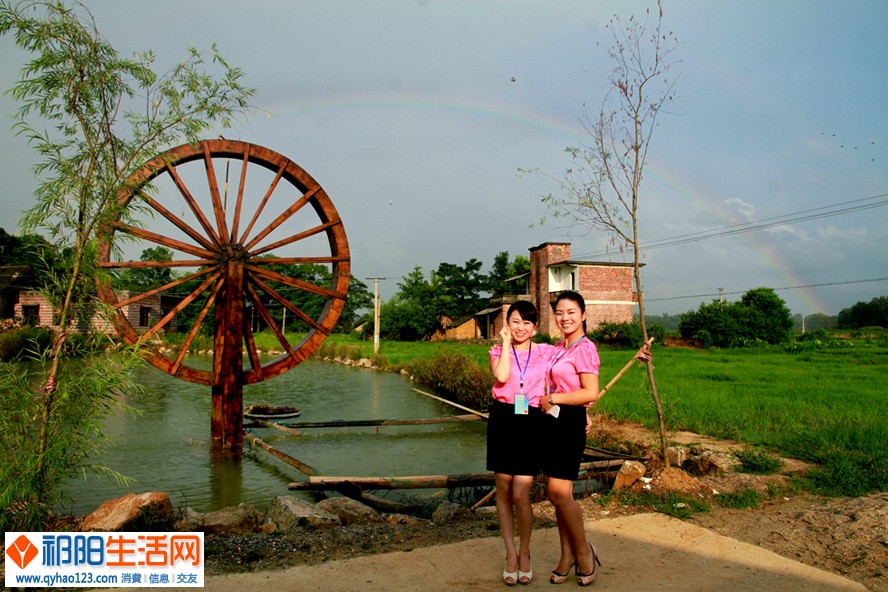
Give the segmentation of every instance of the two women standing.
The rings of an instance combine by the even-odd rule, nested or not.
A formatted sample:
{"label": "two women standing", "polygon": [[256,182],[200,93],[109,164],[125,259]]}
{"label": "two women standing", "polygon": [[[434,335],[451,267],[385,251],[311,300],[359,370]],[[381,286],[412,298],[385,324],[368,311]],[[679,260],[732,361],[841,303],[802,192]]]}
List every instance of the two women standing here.
{"label": "two women standing", "polygon": [[[530,489],[534,476],[541,471],[546,475],[548,497],[555,508],[561,546],[560,559],[549,580],[554,584],[566,583],[573,565],[579,585],[589,585],[596,577],[596,565],[600,565],[595,549],[586,541],[581,509],[573,498],[573,482],[577,477],[585,443],[586,407],[598,399],[598,371],[600,363],[595,345],[586,337],[584,300],[577,292],[562,292],[555,303],[556,324],[565,336],[558,345],[535,344],[531,341],[537,322],[537,311],[531,303],[519,300],[509,308],[502,334],[503,344],[490,350],[491,369],[496,380],[493,390],[494,401],[488,424],[488,453],[487,468],[495,473],[498,515],[506,551],[503,579],[507,585],[528,584],[533,578],[529,548],[533,522]],[[513,524],[518,521],[519,549],[515,549]]]}

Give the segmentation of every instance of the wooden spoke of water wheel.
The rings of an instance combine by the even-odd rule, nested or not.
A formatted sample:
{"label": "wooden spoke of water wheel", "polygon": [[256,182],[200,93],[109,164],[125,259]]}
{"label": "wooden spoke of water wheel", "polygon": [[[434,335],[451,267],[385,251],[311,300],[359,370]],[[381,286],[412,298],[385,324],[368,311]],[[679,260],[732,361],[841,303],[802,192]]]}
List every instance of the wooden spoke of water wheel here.
{"label": "wooden spoke of water wheel", "polygon": [[[296,164],[274,151],[249,143],[219,139],[174,148],[147,162],[129,179],[120,195],[121,204],[139,205],[173,224],[177,237],[115,220],[105,227],[105,239],[100,246],[100,265],[111,270],[134,269],[192,268],[197,270],[144,293],[121,299],[104,280],[97,286],[101,300],[117,310],[112,321],[123,340],[130,344],[150,342],[185,306],[202,304],[178,354],[165,355],[149,347],[145,354],[150,363],[167,373],[192,382],[220,387],[230,382],[233,390],[280,375],[308,357],[332,330],[343,309],[350,277],[350,254],[341,219],[323,188]],[[112,261],[112,247],[116,233],[184,254],[182,258],[165,261]],[[178,293],[179,302],[156,322],[137,331],[122,309],[152,297]],[[184,357],[202,325],[208,323],[214,328],[213,370],[186,366]],[[250,306],[276,336],[285,354],[261,364],[250,320],[244,312]],[[229,221],[215,172],[236,158],[242,166],[233,215]],[[330,280],[320,285],[271,270],[269,266],[300,264],[330,265]],[[176,203],[185,203],[195,220],[173,213],[173,207],[150,195],[147,187],[160,176],[168,176],[177,190]],[[310,327],[305,337],[298,344],[290,344],[270,309],[281,307]],[[285,231],[288,219],[309,205],[318,219],[312,227],[290,234]],[[294,292],[325,300],[320,315],[309,314],[281,292]],[[247,195],[247,175],[257,166],[266,169],[265,176],[272,179],[257,196]],[[206,172],[200,182],[186,181],[179,169],[193,161],[202,161]],[[259,204],[243,232],[244,203],[254,196]],[[196,196],[207,195],[213,211],[203,211]],[[285,236],[265,245],[264,241],[276,231]],[[297,256],[276,256],[275,250],[286,248]],[[314,237],[312,244],[301,251],[299,246]],[[258,222],[264,212],[272,221]],[[180,293],[185,285],[193,286],[186,294]],[[227,204],[227,176],[224,197]],[[244,352],[249,366],[244,368]]]}

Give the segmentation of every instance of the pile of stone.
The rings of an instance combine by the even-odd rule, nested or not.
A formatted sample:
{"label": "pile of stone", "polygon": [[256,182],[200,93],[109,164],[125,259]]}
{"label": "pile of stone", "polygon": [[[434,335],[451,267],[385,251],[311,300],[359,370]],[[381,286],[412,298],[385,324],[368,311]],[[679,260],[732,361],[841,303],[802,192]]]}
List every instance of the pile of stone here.
{"label": "pile of stone", "polygon": [[[302,528],[327,528],[387,522],[391,524],[417,524],[419,519],[403,514],[384,514],[356,500],[345,497],[332,497],[315,504],[288,495],[274,498],[265,514],[249,503],[200,514],[187,508],[176,513],[167,494],[162,492],[149,492],[138,494],[127,494],[119,498],[105,502],[94,512],[86,517],[79,526],[79,530],[100,532],[172,530],[213,534],[236,534],[289,532]],[[434,512],[431,522],[439,524],[466,518],[471,514],[467,507],[444,501]]]}

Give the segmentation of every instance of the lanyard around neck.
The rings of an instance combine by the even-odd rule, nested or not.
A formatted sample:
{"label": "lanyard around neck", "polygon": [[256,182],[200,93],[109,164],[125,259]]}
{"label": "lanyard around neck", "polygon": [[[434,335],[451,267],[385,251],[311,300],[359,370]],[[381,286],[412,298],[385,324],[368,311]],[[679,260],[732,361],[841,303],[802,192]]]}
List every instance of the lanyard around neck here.
{"label": "lanyard around neck", "polygon": [[528,368],[531,355],[532,345],[532,341],[529,344],[527,357],[523,369],[517,354],[517,350],[513,344],[511,344],[511,348],[519,371],[519,386],[522,393],[524,389],[524,377]]}

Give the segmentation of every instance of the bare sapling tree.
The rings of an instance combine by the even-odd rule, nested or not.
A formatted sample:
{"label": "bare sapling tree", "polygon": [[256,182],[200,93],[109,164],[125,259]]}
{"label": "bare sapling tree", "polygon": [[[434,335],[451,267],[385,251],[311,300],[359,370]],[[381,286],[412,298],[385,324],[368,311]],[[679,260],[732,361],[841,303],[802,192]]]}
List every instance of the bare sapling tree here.
{"label": "bare sapling tree", "polygon": [[[656,16],[648,11],[643,19],[632,17],[625,21],[614,15],[608,26],[614,42],[607,52],[615,66],[608,78],[607,90],[597,113],[586,107],[583,122],[591,144],[587,146],[566,148],[575,164],[556,179],[562,193],[545,196],[542,200],[554,217],[565,217],[588,231],[603,230],[610,235],[610,244],[623,251],[632,253],[633,273],[641,326],[645,342],[648,338],[643,287],[640,270],[639,206],[640,190],[649,149],[659,115],[675,99],[674,88],[677,77],[672,70],[681,62],[675,55],[680,45],[672,31],[664,32],[662,27],[663,13],[659,2]],[[646,368],[659,425],[660,451],[667,466],[665,420],[651,361]]]}
{"label": "bare sapling tree", "polygon": [[[214,127],[228,127],[235,118],[249,109],[248,99],[254,92],[242,85],[242,72],[225,61],[214,45],[207,53],[190,48],[184,60],[160,75],[153,70],[155,55],[150,51],[123,58],[100,33],[89,10],[78,2],[72,8],[53,0],[14,3],[0,2],[0,35],[9,35],[32,57],[21,71],[21,78],[8,92],[21,105],[14,118],[15,131],[26,138],[39,159],[34,171],[39,181],[34,203],[20,223],[22,231],[45,235],[63,255],[61,268],[44,275],[44,293],[53,305],[55,334],[50,350],[42,359],[39,379],[20,378],[13,386],[31,389],[36,411],[30,421],[35,431],[26,480],[34,485],[29,499],[17,500],[35,512],[28,521],[34,526],[34,516],[45,515],[61,481],[84,456],[58,449],[72,433],[101,432],[88,416],[72,427],[62,416],[66,403],[76,399],[84,402],[103,401],[128,384],[126,378],[134,351],[109,363],[110,356],[95,355],[79,362],[80,377],[65,373],[62,362],[77,322],[89,324],[90,311],[96,309],[95,284],[99,272],[97,246],[103,226],[115,220],[138,225],[139,199],[121,207],[118,197],[128,178],[145,162],[166,149],[186,141],[196,141]],[[8,503],[16,495],[0,486],[0,501]],[[84,380],[84,371],[101,367]],[[90,438],[77,440],[86,447]]]}

